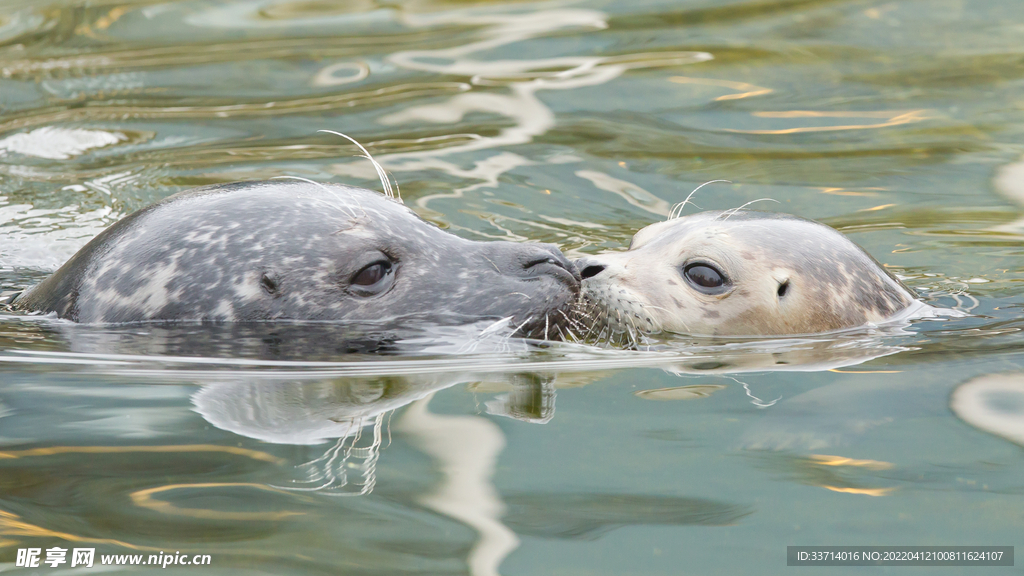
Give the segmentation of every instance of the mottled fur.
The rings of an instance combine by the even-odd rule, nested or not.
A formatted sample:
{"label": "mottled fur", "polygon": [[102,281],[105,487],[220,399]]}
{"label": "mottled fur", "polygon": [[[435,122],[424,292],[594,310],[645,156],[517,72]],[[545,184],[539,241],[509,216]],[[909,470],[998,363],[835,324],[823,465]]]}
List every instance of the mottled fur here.
{"label": "mottled fur", "polygon": [[[773,335],[821,333],[884,321],[915,302],[914,294],[853,242],[829,226],[785,214],[741,210],[705,212],[653,224],[637,232],[627,252],[608,253],[579,260],[576,265],[584,272],[581,319],[598,339],[635,341],[639,335],[668,331],[698,335]],[[719,294],[708,295],[692,288],[681,274],[686,265],[702,261],[715,263],[729,279],[729,286]],[[588,266],[601,271],[592,275],[585,272]]]}
{"label": "mottled fur", "polygon": [[[511,327],[522,326],[519,334],[543,337],[561,325],[578,292],[578,274],[554,246],[505,242],[475,242],[449,234],[426,222],[400,203],[371,191],[339,185],[279,180],[219,185],[182,192],[128,216],[98,235],[54,274],[14,302],[19,309],[56,313],[59,317],[85,323],[120,323],[166,321],[241,322],[300,320],[366,324],[411,321],[420,323],[457,324],[480,320],[510,318]],[[393,263],[394,282],[385,292],[368,297],[352,290],[348,283],[362,268],[382,259]]]}

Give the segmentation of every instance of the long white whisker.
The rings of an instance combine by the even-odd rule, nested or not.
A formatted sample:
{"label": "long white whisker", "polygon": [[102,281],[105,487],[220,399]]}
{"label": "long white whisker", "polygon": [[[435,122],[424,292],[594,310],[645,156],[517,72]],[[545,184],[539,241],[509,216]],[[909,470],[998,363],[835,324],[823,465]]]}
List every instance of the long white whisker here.
{"label": "long white whisker", "polygon": [[394,196],[393,190],[391,186],[390,179],[388,179],[386,173],[380,165],[371,157],[368,155],[356,155],[370,161],[374,167],[382,184],[383,189],[383,193],[389,197],[393,198]]}
{"label": "long white whisker", "polygon": [[513,336],[514,335],[519,332],[519,330],[523,328],[527,323],[533,319],[533,316],[529,316],[524,322],[517,327],[515,329],[511,334],[509,337]]}
{"label": "long white whisker", "polygon": [[[560,310],[558,311],[569,324],[575,324],[582,326],[582,325],[575,321],[572,317],[568,315],[563,311]],[[567,334],[574,340],[578,340],[575,334],[571,330],[569,325],[567,325],[564,327]],[[561,335],[561,327],[558,327],[560,333]],[[565,340],[564,334],[561,339]]]}
{"label": "long white whisker", "polygon": [[[272,177],[272,179],[289,179],[301,181],[317,186],[334,197],[349,213],[354,218],[358,218],[358,214],[335,192],[326,187],[321,183],[306,178],[295,176],[284,175]],[[363,208],[359,205],[361,210]]]}
{"label": "long white whisker", "polygon": [[398,181],[396,176],[394,176],[394,188],[396,197],[399,202],[404,204],[404,201],[402,199],[401,193]]}
{"label": "long white whisker", "polygon": [[723,213],[724,216],[723,221],[728,220],[726,219],[740,210],[753,203],[763,201],[771,201],[776,203],[780,203],[776,200],[771,198],[760,198],[746,203],[736,208],[729,211]]}
{"label": "long white whisker", "polygon": [[[396,198],[394,191],[384,169],[372,156],[365,147],[353,138],[337,131],[323,129],[318,131],[335,135],[345,138],[357,146],[363,153],[365,158],[371,162],[381,181],[384,194],[394,199]],[[402,198],[398,195],[397,199],[400,203]]]}
{"label": "long white whisker", "polygon": [[509,316],[501,319],[489,325],[482,330],[476,337],[479,338],[493,333],[508,325],[514,316]]}
{"label": "long white whisker", "polygon": [[[681,217],[682,211],[687,204],[690,203],[690,200],[695,193],[703,187],[713,183],[733,183],[727,180],[718,179],[703,183],[697,187],[680,203],[674,206],[669,216],[669,220],[676,218]],[[692,204],[699,209],[700,207],[695,204]],[[678,214],[676,213],[678,208]]]}

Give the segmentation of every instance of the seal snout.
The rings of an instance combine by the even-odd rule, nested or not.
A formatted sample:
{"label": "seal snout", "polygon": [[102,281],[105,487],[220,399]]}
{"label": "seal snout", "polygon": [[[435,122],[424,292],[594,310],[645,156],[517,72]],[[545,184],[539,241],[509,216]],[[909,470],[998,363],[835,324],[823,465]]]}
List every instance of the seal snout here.
{"label": "seal snout", "polygon": [[531,280],[547,276],[553,277],[568,287],[574,292],[578,292],[580,281],[579,272],[555,245],[526,243],[525,244],[511,243],[513,253],[503,262],[497,262],[500,271],[511,276]]}
{"label": "seal snout", "polygon": [[466,303],[477,313],[487,313],[499,317],[511,316],[516,335],[521,337],[547,339],[557,336],[570,320],[570,314],[580,294],[580,277],[574,266],[556,246],[547,244],[504,242],[489,242],[483,244],[479,257],[484,260],[492,273],[483,279],[491,296],[486,299],[486,303],[474,302]]}

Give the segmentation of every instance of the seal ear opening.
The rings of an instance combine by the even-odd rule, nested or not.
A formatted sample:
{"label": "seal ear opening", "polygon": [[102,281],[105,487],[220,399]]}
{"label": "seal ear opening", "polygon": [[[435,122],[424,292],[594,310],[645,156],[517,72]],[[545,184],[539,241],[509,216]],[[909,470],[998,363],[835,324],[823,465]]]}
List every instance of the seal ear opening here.
{"label": "seal ear opening", "polygon": [[780,283],[777,290],[777,294],[780,300],[781,299],[786,296],[789,288],[789,280],[787,279]]}
{"label": "seal ear opening", "polygon": [[260,280],[260,285],[264,292],[269,295],[275,297],[279,296],[279,281],[275,274],[269,273],[262,273]]}

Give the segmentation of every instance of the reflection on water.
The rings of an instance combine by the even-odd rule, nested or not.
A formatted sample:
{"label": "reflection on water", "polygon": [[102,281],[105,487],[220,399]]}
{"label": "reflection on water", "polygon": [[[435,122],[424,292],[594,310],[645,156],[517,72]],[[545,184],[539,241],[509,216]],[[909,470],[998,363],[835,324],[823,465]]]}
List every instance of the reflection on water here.
{"label": "reflection on water", "polygon": [[326,574],[528,574],[570,572],[599,574],[782,573],[769,559],[798,544],[1019,544],[1021,490],[1022,252],[1019,6],[1010,0],[898,0],[886,3],[753,1],[705,2],[324,2],[312,0],[103,0],[81,3],[10,1],[0,16],[0,299],[45,277],[99,231],[126,214],[190,186],[286,176],[377,187],[377,176],[348,143],[317,130],[351,133],[398,179],[407,205],[438,225],[467,238],[552,241],[574,256],[623,247],[635,231],[661,218],[700,184],[717,179],[692,197],[704,209],[734,208],[756,198],[773,198],[783,211],[824,221],[850,236],[934,305],[971,313],[813,338],[726,341],[667,338],[630,351],[510,339],[481,327],[396,334],[383,329],[308,325],[92,327],[0,312],[0,561],[15,562],[17,548],[88,545],[112,553],[171,550],[211,554],[219,571]]}
{"label": "reflection on water", "polygon": [[1019,374],[996,374],[978,377],[957,387],[954,391],[950,401],[953,412],[966,422],[989,433],[995,434],[1018,444],[1024,445],[1024,375]]}
{"label": "reflection on water", "polygon": [[513,495],[508,498],[511,511],[507,521],[519,533],[550,538],[595,540],[605,533],[619,527],[638,524],[691,525],[719,526],[736,522],[753,512],[744,506],[693,498],[654,497],[624,494],[578,494],[531,494]]}

